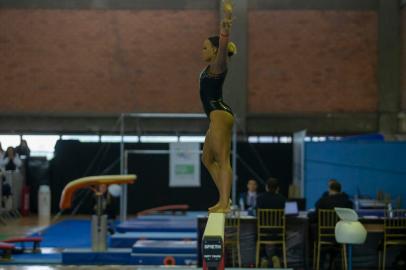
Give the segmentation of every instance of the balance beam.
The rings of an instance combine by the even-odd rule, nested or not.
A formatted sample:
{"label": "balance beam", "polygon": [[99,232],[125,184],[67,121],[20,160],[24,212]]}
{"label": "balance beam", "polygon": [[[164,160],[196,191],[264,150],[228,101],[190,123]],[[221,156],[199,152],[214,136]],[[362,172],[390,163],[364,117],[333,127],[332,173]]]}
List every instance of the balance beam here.
{"label": "balance beam", "polygon": [[209,215],[205,230],[203,236],[202,244],[203,266],[203,270],[210,270],[214,269],[219,270],[224,270],[224,235],[225,217],[225,213],[211,213]]}

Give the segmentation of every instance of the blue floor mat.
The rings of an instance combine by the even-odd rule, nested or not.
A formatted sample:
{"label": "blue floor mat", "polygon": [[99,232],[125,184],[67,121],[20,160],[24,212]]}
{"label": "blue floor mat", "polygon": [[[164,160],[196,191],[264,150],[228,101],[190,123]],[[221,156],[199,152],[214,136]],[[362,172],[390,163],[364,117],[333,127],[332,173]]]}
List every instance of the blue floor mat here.
{"label": "blue floor mat", "polygon": [[30,236],[39,236],[43,237],[43,242],[41,243],[41,247],[68,248],[91,248],[91,224],[90,220],[64,220],[48,227],[40,233],[36,233]]}
{"label": "blue floor mat", "polygon": [[0,264],[4,265],[4,264],[8,265],[23,264],[34,264],[32,265],[39,264],[61,264],[62,262],[62,254],[60,253],[56,253],[52,254],[16,254],[12,256],[13,259],[9,261],[1,261]]}

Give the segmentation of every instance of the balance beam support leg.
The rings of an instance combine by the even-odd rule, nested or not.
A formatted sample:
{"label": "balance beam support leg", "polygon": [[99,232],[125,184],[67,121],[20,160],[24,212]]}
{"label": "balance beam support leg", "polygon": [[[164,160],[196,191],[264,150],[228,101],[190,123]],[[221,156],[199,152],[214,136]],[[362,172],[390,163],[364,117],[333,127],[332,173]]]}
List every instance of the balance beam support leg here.
{"label": "balance beam support leg", "polygon": [[224,270],[224,235],[225,217],[225,213],[210,213],[209,216],[204,233],[202,243],[203,265],[203,270]]}

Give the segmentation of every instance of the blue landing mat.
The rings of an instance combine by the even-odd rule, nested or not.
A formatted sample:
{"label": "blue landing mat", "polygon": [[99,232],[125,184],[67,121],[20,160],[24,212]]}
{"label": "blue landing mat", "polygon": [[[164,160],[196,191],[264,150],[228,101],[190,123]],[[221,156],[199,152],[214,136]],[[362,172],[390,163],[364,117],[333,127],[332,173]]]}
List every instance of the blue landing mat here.
{"label": "blue landing mat", "polygon": [[121,233],[128,232],[197,232],[197,219],[191,220],[181,220],[183,221],[173,220],[164,221],[156,220],[127,221],[120,224],[116,227],[116,231]]}
{"label": "blue landing mat", "polygon": [[132,249],[133,254],[192,254],[197,255],[197,241],[166,241],[144,240],[138,240],[134,245]]}
{"label": "blue landing mat", "polygon": [[131,256],[131,249],[110,249],[105,252],[94,252],[89,249],[66,249],[62,254],[62,258],[63,264],[76,265],[100,265],[104,264],[127,265],[135,264],[133,259]]}
{"label": "blue landing mat", "polygon": [[156,214],[141,216],[137,217],[134,219],[129,220],[129,221],[142,220],[162,220],[175,219],[180,220],[191,219],[195,219],[199,216],[207,216],[207,210],[206,212],[202,211],[192,211],[188,212],[184,215],[180,215],[162,214]]}
{"label": "blue landing mat", "polygon": [[131,249],[110,249],[105,252],[93,252],[87,249],[68,249],[63,252],[62,256],[63,264],[76,265],[164,265],[166,257],[172,257],[169,259],[177,265],[196,265],[196,254],[168,254],[164,255],[158,254],[131,254]]}
{"label": "blue landing mat", "polygon": [[39,236],[43,237],[43,241],[41,247],[69,248],[91,248],[91,226],[90,220],[65,220],[52,225],[41,232],[30,235],[33,236]]}
{"label": "blue landing mat", "polygon": [[129,232],[127,233],[117,233],[111,236],[110,247],[115,248],[130,248],[139,240],[197,240],[197,233],[189,232],[173,232],[169,233],[153,232]]}
{"label": "blue landing mat", "polygon": [[27,265],[27,264],[31,265],[42,264],[40,265],[49,264],[61,264],[62,262],[62,254],[58,253],[50,254],[44,254],[36,253],[34,254],[16,254],[12,255],[13,260],[9,261],[2,261],[1,260],[0,265],[11,265],[22,264]]}

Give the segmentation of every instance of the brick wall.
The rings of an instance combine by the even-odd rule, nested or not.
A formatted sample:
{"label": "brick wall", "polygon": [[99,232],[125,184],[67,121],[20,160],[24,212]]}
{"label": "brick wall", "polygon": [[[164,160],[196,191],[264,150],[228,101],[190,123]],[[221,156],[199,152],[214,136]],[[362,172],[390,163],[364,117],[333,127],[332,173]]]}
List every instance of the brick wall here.
{"label": "brick wall", "polygon": [[376,77],[377,55],[377,17],[375,12],[322,11],[252,11],[249,16],[249,61],[250,65],[249,74],[249,85],[250,93],[248,103],[249,111],[254,112],[372,112],[377,110],[377,81]]}
{"label": "brick wall", "polygon": [[[203,39],[217,31],[218,20],[216,11],[182,10],[178,11],[158,10],[133,11],[79,10],[11,10],[1,10],[0,24],[0,93],[2,100],[0,111],[17,112],[77,112],[112,113],[136,111],[165,112],[202,112],[198,92],[198,75],[204,64],[199,57]],[[377,58],[377,18],[375,12],[327,11],[249,11],[249,48],[248,107],[250,112],[365,112],[377,111],[377,100],[376,64]]]}
{"label": "brick wall", "polygon": [[215,11],[108,11],[84,10],[2,10],[0,18],[0,93],[2,100],[0,111],[23,112],[85,112],[108,113],[138,111],[171,112],[201,112],[198,91],[198,74],[204,66],[200,56],[203,39],[217,31],[218,19]]}
{"label": "brick wall", "polygon": [[402,108],[405,112],[406,110],[406,7],[404,6],[401,11],[401,45],[402,43],[401,51],[401,80],[402,102]]}

